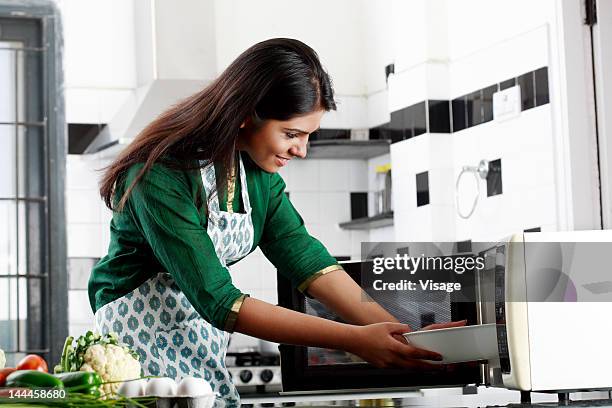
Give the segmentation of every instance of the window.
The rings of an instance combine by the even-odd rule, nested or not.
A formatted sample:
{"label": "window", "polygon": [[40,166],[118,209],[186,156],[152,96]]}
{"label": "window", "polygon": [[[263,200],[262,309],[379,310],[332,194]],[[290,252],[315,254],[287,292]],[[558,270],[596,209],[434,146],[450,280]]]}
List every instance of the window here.
{"label": "window", "polygon": [[[0,1],[0,108],[0,346],[7,354],[7,365],[14,365],[25,353],[41,354],[51,366],[58,361],[64,339],[67,334],[67,289],[64,202],[64,132],[62,95],[58,93],[58,81],[61,77],[57,68],[61,59],[56,42],[58,21],[54,7],[6,6]],[[33,18],[8,18],[12,11],[25,11]]]}

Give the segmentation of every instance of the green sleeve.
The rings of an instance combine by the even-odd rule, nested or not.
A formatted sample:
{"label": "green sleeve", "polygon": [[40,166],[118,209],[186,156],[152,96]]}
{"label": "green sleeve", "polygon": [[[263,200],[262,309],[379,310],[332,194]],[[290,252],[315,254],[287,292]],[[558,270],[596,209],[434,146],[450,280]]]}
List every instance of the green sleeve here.
{"label": "green sleeve", "polygon": [[292,285],[302,291],[306,290],[308,285],[317,277],[326,272],[340,268],[335,258],[331,256],[322,243],[308,233],[304,225],[304,221],[288,199],[285,193],[285,184],[282,178],[277,172],[270,176],[270,195],[265,222],[261,239],[259,245],[266,257],[273,263],[280,273],[291,281]]}
{"label": "green sleeve", "polygon": [[[235,322],[235,304],[245,297],[232,283],[229,271],[220,262],[194,200],[196,193],[187,173],[172,170],[160,164],[155,164],[138,183],[131,193],[126,207],[131,213],[158,261],[174,279],[181,290],[199,314],[206,320],[218,328],[231,331]],[[126,178],[125,186],[128,186],[143,166],[138,165],[131,168]]]}

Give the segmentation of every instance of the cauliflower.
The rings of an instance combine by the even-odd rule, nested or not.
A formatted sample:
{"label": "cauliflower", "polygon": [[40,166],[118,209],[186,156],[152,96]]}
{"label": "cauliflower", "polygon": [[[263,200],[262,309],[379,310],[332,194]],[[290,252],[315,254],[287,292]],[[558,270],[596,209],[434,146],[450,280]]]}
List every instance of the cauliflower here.
{"label": "cauliflower", "polygon": [[116,333],[110,333],[104,336],[88,331],[84,336],[80,336],[76,342],[76,349],[72,347],[73,337],[67,337],[60,364],[55,367],[55,373],[80,371],[96,372],[102,379],[101,391],[104,396],[114,396],[123,381],[141,378],[141,367],[137,354],[125,346],[119,345]]}
{"label": "cauliflower", "polygon": [[1,348],[0,350],[0,369],[2,369],[4,368],[6,363],[6,359],[4,351]]}
{"label": "cauliflower", "polygon": [[92,371],[98,373],[104,382],[116,382],[111,384],[102,384],[102,394],[115,394],[123,381],[140,378],[141,372],[141,366],[139,362],[121,346],[110,344],[104,346],[97,344],[88,348],[84,355],[84,362],[79,371]]}

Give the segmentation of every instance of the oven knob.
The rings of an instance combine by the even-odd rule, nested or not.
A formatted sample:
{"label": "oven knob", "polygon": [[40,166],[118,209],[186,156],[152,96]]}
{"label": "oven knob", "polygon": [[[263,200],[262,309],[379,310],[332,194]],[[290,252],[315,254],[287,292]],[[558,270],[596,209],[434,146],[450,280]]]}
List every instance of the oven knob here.
{"label": "oven knob", "polygon": [[273,371],[269,369],[265,369],[260,373],[260,377],[263,382],[266,383],[270,382],[273,379],[274,375]]}
{"label": "oven knob", "polygon": [[249,370],[242,370],[239,375],[240,379],[243,383],[247,383],[252,379],[253,375],[251,371]]}

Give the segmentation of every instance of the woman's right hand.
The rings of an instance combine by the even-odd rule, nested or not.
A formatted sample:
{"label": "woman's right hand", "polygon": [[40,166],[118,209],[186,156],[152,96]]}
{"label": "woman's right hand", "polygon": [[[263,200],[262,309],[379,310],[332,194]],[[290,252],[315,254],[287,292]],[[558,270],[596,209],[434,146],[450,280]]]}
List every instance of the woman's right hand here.
{"label": "woman's right hand", "polygon": [[412,330],[409,325],[397,323],[377,323],[364,326],[353,326],[353,334],[347,346],[347,351],[357,355],[366,361],[380,368],[389,368],[393,367],[404,368],[441,369],[443,365],[429,363],[423,360],[441,361],[443,357],[438,353],[423,349],[418,348],[394,338],[394,335],[401,335]]}

